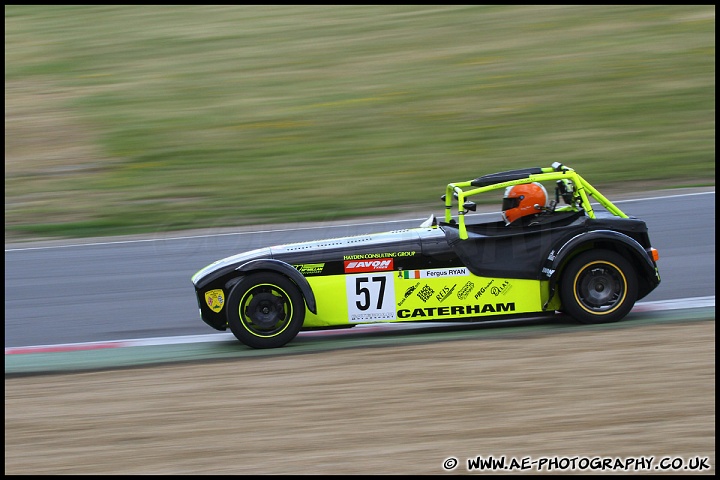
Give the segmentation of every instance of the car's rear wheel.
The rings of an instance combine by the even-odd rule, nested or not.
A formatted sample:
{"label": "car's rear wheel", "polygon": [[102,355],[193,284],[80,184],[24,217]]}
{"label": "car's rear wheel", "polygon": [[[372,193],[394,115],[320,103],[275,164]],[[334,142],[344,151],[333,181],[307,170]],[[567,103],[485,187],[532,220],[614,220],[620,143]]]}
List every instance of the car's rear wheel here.
{"label": "car's rear wheel", "polygon": [[228,324],[235,337],[243,343],[254,348],[273,348],[283,346],[297,335],[304,321],[305,309],[303,297],[296,285],[285,276],[270,272],[257,272],[242,278],[231,291],[228,300]]}
{"label": "car's rear wheel", "polygon": [[616,322],[625,317],[633,307],[637,297],[638,285],[637,274],[631,263],[618,253],[607,250],[591,250],[582,253],[570,261],[562,274],[560,294],[564,311],[580,322],[591,324]]}

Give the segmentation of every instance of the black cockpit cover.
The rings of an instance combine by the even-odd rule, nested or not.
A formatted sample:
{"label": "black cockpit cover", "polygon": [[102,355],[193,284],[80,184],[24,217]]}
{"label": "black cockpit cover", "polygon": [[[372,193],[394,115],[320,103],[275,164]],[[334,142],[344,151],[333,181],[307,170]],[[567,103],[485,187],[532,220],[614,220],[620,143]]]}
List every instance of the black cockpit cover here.
{"label": "black cockpit cover", "polygon": [[442,223],[441,227],[445,233],[447,241],[461,260],[474,275],[489,277],[540,279],[542,266],[553,246],[561,245],[574,236],[588,230],[587,217],[581,212],[564,212],[551,214],[546,221],[533,225],[507,226],[502,221],[467,226],[468,239],[460,240],[458,226]]}

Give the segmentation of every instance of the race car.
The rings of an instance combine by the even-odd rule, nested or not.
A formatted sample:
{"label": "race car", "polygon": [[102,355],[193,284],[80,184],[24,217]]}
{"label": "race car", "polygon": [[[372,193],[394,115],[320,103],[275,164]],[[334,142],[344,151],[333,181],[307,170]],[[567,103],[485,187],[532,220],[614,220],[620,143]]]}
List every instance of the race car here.
{"label": "race car", "polygon": [[[643,220],[626,215],[571,168],[556,162],[549,167],[534,167],[489,174],[467,181],[448,184],[442,197],[445,210],[440,220],[433,215],[417,228],[265,247],[221,259],[198,271],[192,278],[202,321],[216,330],[225,331],[228,327],[239,341],[252,348],[275,348],[289,343],[301,330],[349,327],[364,323],[443,321],[473,322],[564,313],[584,324],[617,322],[626,316],[637,301],[659,286],[658,251],[651,246],[647,225]],[[504,190],[500,218],[490,221],[474,221],[478,195]],[[554,199],[546,192],[554,190]]]}

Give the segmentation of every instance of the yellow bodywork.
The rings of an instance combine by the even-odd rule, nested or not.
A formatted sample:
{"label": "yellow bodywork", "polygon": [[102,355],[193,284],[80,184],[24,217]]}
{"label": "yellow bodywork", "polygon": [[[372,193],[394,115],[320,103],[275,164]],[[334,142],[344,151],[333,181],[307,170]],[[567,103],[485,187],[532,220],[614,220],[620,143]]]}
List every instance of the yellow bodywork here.
{"label": "yellow bodywork", "polygon": [[[480,277],[473,274],[465,267],[379,272],[328,276],[307,277],[317,302],[317,316],[306,309],[304,327],[320,327],[366,323],[433,320],[437,321],[509,314],[540,312],[548,296],[548,282],[536,280]],[[549,304],[549,310],[554,309],[555,305]]]}

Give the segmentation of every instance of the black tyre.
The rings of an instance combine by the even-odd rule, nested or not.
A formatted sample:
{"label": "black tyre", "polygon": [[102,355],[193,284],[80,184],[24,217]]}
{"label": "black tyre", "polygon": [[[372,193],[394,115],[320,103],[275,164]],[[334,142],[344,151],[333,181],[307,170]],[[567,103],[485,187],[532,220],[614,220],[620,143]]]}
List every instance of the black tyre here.
{"label": "black tyre", "polygon": [[625,317],[633,307],[637,297],[638,286],[637,273],[629,261],[619,254],[608,250],[591,250],[582,253],[570,261],[562,273],[560,293],[564,311],[580,322],[588,324],[608,323],[618,321]]}
{"label": "black tyre", "polygon": [[296,285],[286,277],[280,274],[269,272],[258,272],[246,276],[235,285],[229,295],[227,309],[228,324],[236,339],[253,348],[276,348],[284,345],[296,336],[303,324],[305,315],[305,306],[303,297]]}

